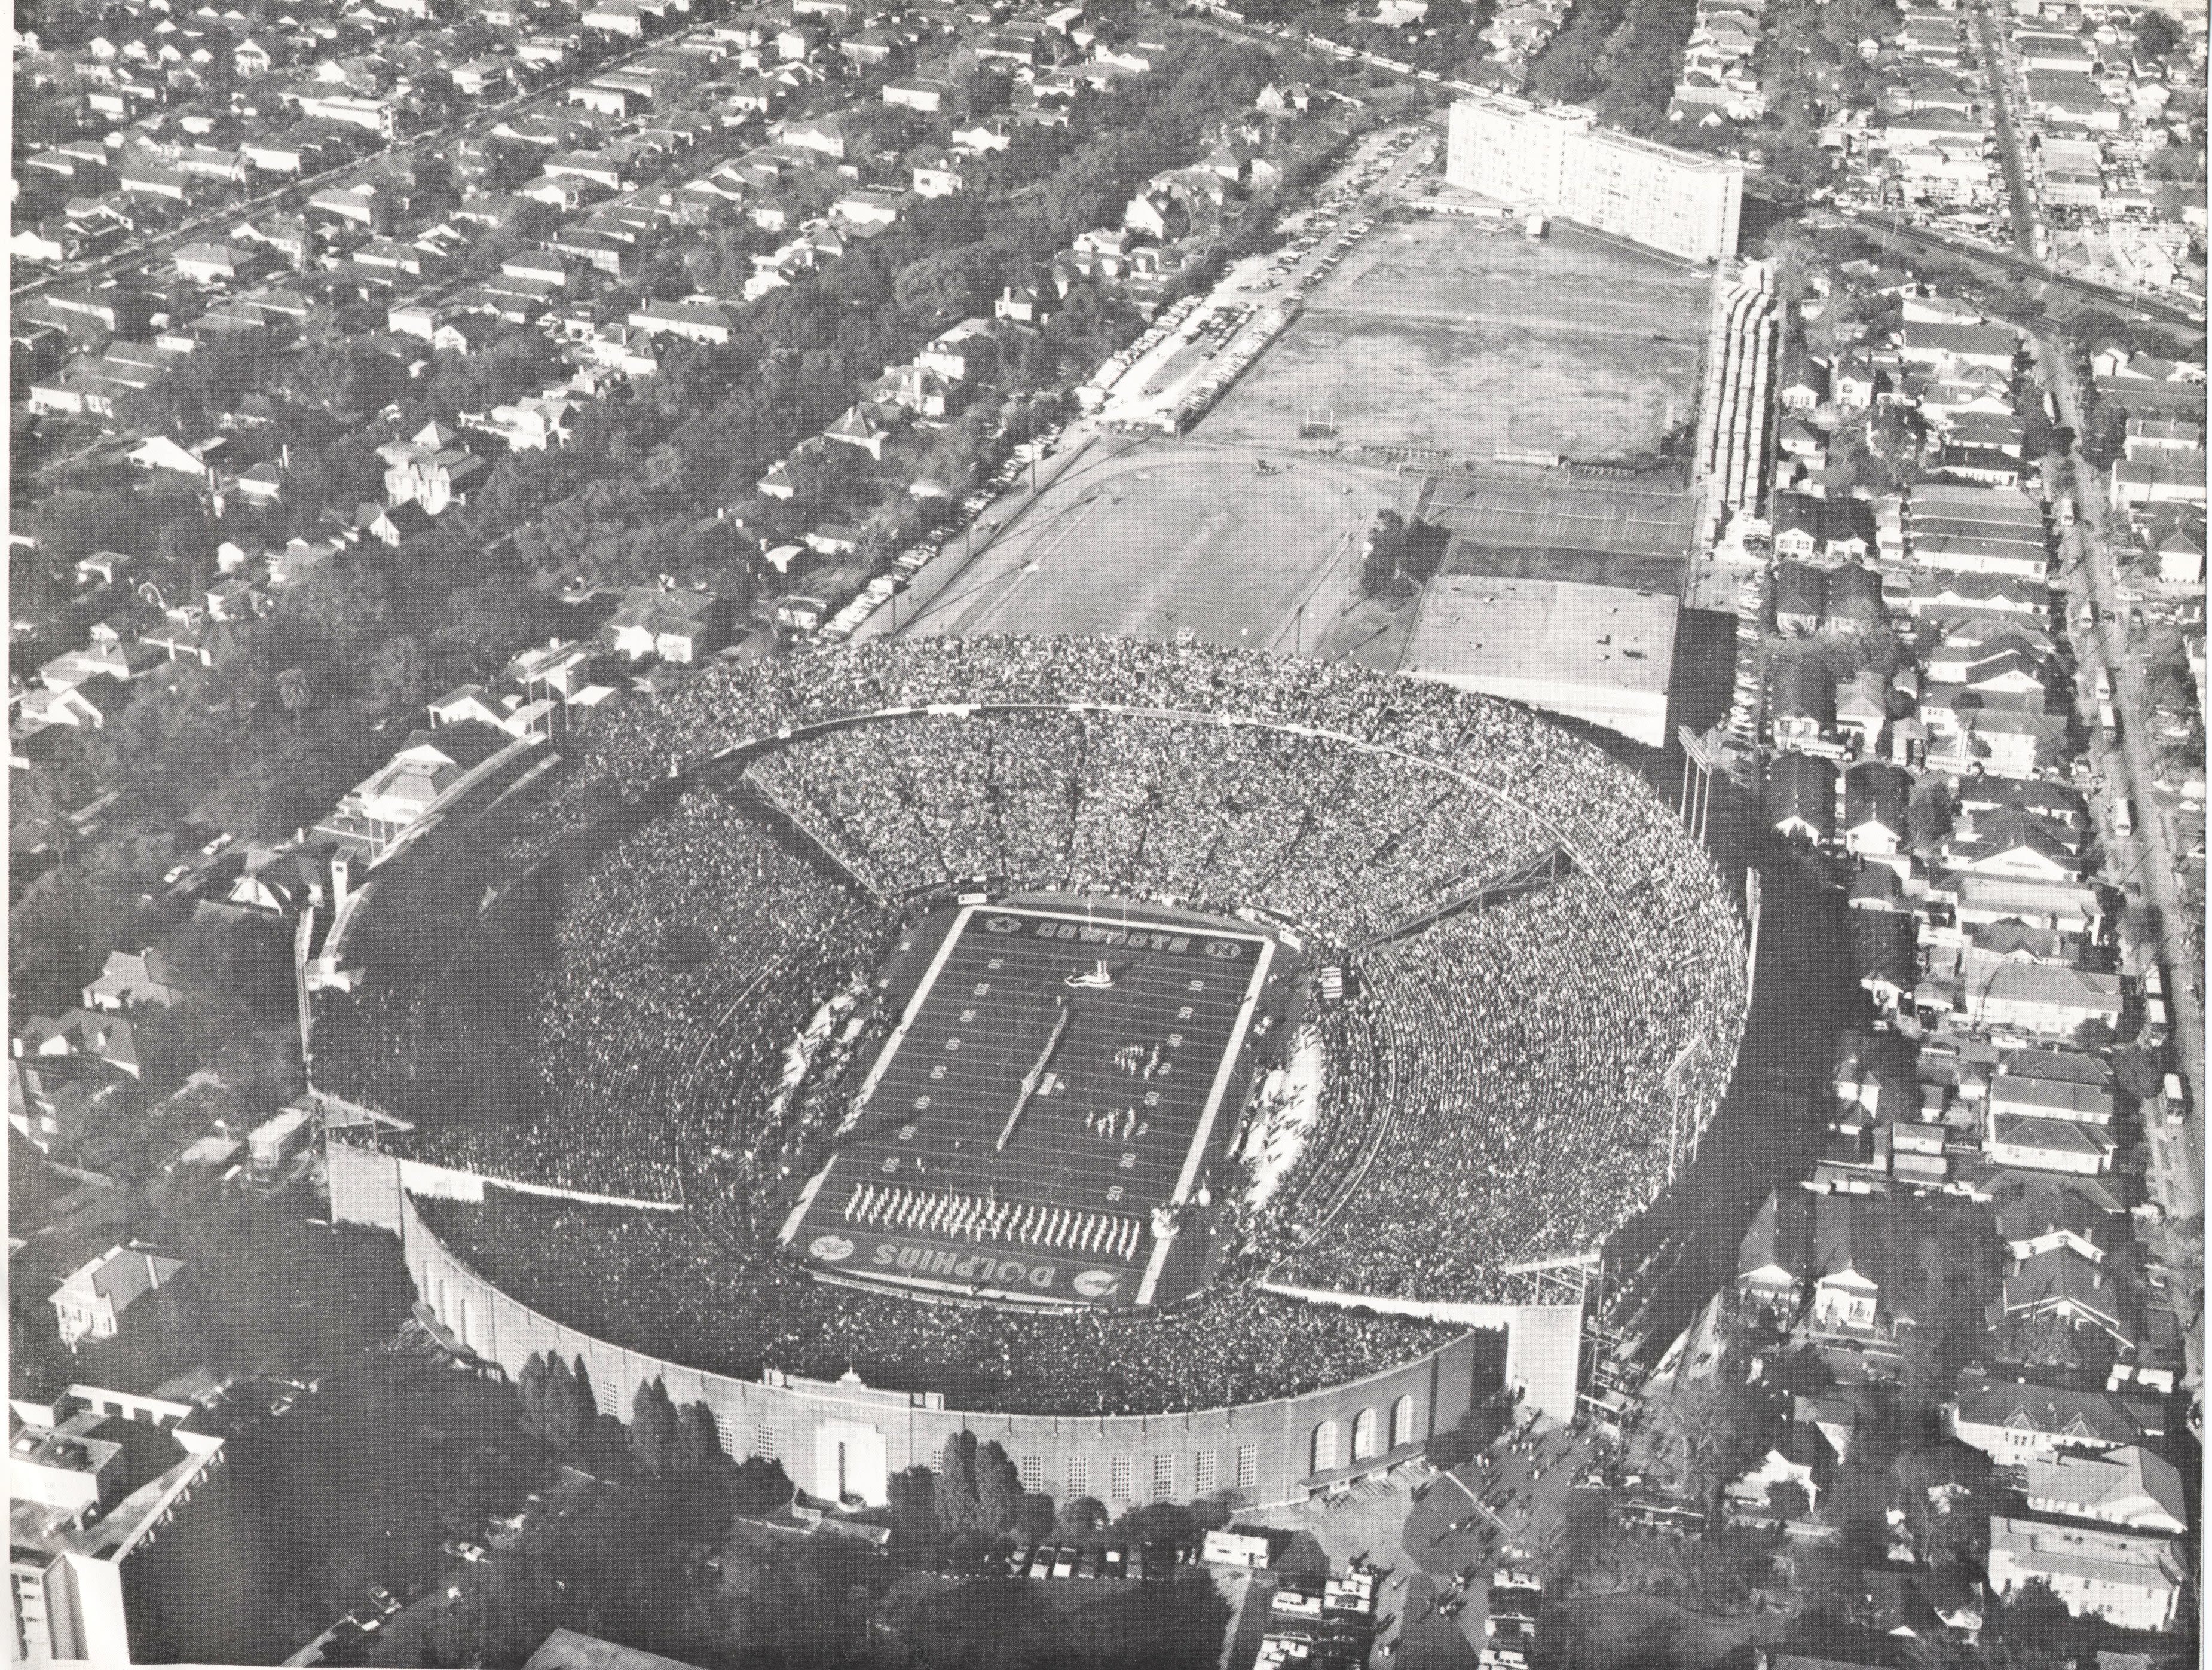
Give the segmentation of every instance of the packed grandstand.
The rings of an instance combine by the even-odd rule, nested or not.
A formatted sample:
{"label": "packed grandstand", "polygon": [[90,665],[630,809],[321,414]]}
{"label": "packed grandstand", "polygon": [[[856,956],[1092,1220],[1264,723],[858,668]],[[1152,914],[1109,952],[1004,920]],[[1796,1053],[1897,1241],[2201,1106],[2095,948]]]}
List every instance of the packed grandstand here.
{"label": "packed grandstand", "polygon": [[[754,664],[714,663],[603,724],[550,786],[456,827],[383,873],[348,948],[357,987],[318,997],[312,1061],[317,1088],[384,1115],[369,1140],[406,1157],[599,1204],[492,1191],[483,1205],[428,1202],[440,1236],[518,1299],[609,1339],[725,1372],[861,1370],[872,1384],[959,1392],[1008,1411],[1191,1409],[1326,1385],[1401,1362],[1445,1337],[1435,1321],[1303,1302],[1282,1289],[1440,1305],[1513,1299],[1518,1267],[1594,1248],[1665,1186],[1676,1142],[1711,1112],[1732,1067],[1746,1000],[1741,930],[1719,877],[1655,794],[1595,748],[1510,705],[1349,666],[1126,640],[985,639],[876,642]],[[774,1231],[798,1188],[850,1131],[849,1086],[888,1027],[874,981],[886,953],[925,904],[963,891],[1131,897],[1247,919],[1297,938],[1308,969],[1341,976],[1304,1009],[1325,1066],[1310,1137],[1261,1205],[1222,1177],[1221,1266],[1197,1295],[1160,1313],[948,1311],[811,1281],[776,1250]]]}

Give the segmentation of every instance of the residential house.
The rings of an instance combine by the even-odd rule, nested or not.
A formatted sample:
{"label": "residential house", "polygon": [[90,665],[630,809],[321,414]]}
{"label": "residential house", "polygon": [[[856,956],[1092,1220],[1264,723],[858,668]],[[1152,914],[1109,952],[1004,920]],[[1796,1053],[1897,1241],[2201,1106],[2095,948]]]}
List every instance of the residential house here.
{"label": "residential house", "polygon": [[1909,834],[1907,811],[1912,787],[1910,774],[1897,767],[1865,760],[1850,767],[1844,774],[1844,809],[1843,835],[1845,852],[1864,858],[1894,859],[1904,853]]}
{"label": "residential house", "polygon": [[1769,770],[1766,797],[1767,817],[1771,827],[1788,838],[1825,847],[1833,837],[1837,773],[1831,762],[1796,752],[1785,752],[1775,757]]}
{"label": "residential house", "polygon": [[667,663],[690,664],[702,660],[726,641],[728,610],[725,601],[711,592],[640,586],[629,589],[609,624],[617,651],[633,661],[653,657]]}
{"label": "residential house", "polygon": [[1774,662],[1769,671],[1768,717],[1777,748],[1818,748],[1833,734],[1835,721],[1835,689],[1825,666],[1819,659],[1809,658]]}
{"label": "residential house", "polygon": [[1990,1160],[1999,1165],[2094,1177],[2111,1171],[2118,1143],[2101,1128],[2069,1120],[2045,1119],[2014,1114],[1991,1114],[1983,1147]]}
{"label": "residential house", "polygon": [[2015,1261],[2004,1278],[2000,1305],[2002,1321],[2009,1326],[2047,1319],[2077,1331],[2095,1330],[2106,1336],[2115,1354],[2124,1358],[2134,1356],[2141,1333],[2132,1309],[2101,1260],[2092,1260],[2068,1246],[2058,1246]]}
{"label": "residential house", "polygon": [[2112,1394],[1968,1375],[1963,1376],[1945,1415],[1949,1431],[1961,1442],[1990,1456],[2001,1467],[2023,1467],[2033,1460],[2051,1460],[2063,1450],[2101,1453],[2142,1442],[2147,1434],[2136,1412]]}
{"label": "residential house", "polygon": [[2109,1126],[2114,1115],[2114,1101],[2109,1090],[2100,1085],[2057,1078],[2021,1077],[2001,1069],[1991,1081],[1987,1106],[1991,1114],[2013,1114],[2032,1118],[2067,1120],[2083,1124]]}
{"label": "residential house", "polygon": [[1804,1303],[1809,1272],[1811,1196],[1802,1189],[1770,1191],[1740,1245],[1735,1291],[1744,1303],[1769,1308],[1785,1321],[1794,1319]]}
{"label": "residential house", "polygon": [[2103,1261],[2108,1247],[2123,1236],[2125,1216],[2109,1190],[2094,1181],[2011,1174],[2002,1178],[1992,1192],[1998,1230],[2012,1258],[2021,1260],[2064,1247],[2093,1261]]}
{"label": "residential house", "polygon": [[2025,1493],[2031,1513],[2067,1519],[2095,1521],[2134,1531],[2179,1536],[2188,1530],[2183,1482],[2172,1463],[2140,1445],[2127,1445],[2094,1455],[2063,1454],[2027,1462]]}
{"label": "residential house", "polygon": [[85,1009],[122,1011],[144,1006],[168,1008],[182,995],[182,990],[163,953],[152,948],[135,952],[111,950],[99,977],[82,989],[82,997]]}
{"label": "residential house", "polygon": [[1881,1230],[1875,1204],[1854,1195],[1824,1193],[1814,1196],[1811,1319],[1815,1327],[1831,1332],[1869,1334],[1878,1330],[1882,1279]]}
{"label": "residential house", "polygon": [[1987,1570],[1990,1589],[2007,1598],[2029,1582],[2040,1582],[2075,1616],[2101,1618],[2106,1623],[2124,1629],[2156,1631],[2176,1622],[2191,1570],[2168,1538],[1991,1515]]}
{"label": "residential house", "polygon": [[2120,978],[2115,975],[2036,964],[2001,963],[1978,973],[1964,993],[1966,1018],[1982,1029],[2018,1030],[2055,1038],[2070,1038],[2092,1019],[2112,1028],[2121,1020],[2124,1007]]}
{"label": "residential house", "polygon": [[872,458],[881,460],[884,447],[893,434],[892,427],[868,406],[858,405],[848,409],[823,432],[823,438],[866,451]]}
{"label": "residential house", "polygon": [[442,424],[432,422],[408,440],[388,442],[375,450],[386,465],[385,484],[387,495],[394,504],[415,502],[428,514],[434,516],[453,503],[465,503],[468,491],[483,477],[484,462],[458,446],[459,435]]}
{"label": "residential house", "polygon": [[[117,1245],[71,1272],[50,1295],[62,1342],[74,1351],[80,1340],[112,1339],[118,1334],[123,1315],[142,1297],[173,1282],[185,1267],[181,1261],[141,1248]],[[11,1469],[11,1495],[16,1481]]]}

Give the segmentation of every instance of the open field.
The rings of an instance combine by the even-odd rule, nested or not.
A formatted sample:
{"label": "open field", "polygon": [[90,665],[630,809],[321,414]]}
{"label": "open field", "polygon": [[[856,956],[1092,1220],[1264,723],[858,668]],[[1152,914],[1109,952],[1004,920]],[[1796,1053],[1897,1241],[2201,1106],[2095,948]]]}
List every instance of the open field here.
{"label": "open field", "polygon": [[1682,488],[1650,478],[1634,482],[1573,477],[1564,471],[1500,468],[1430,479],[1421,491],[1419,513],[1453,531],[1443,571],[1454,574],[1551,580],[1673,592],[1680,588],[1683,559],[1694,535],[1694,498]]}
{"label": "open field", "polygon": [[1054,483],[971,563],[955,568],[957,550],[948,550],[944,580],[926,573],[902,626],[916,633],[963,635],[1005,630],[1038,634],[1097,634],[1165,639],[1188,629],[1207,641],[1249,648],[1314,649],[1317,633],[1352,602],[1359,540],[1374,511],[1398,502],[1398,483],[1382,474],[1300,458],[1273,476],[1258,473],[1251,452],[1160,441],[1108,452],[1100,446]]}
{"label": "open field", "polygon": [[1330,407],[1341,444],[1436,448],[1485,459],[1499,449],[1552,451],[1584,458],[1623,457],[1653,449],[1666,430],[1691,418],[1709,295],[1709,276],[1562,226],[1540,243],[1471,219],[1442,217],[1376,228],[1311,296],[1304,314],[1197,428],[1204,440],[1281,445],[1294,441],[1309,407]]}

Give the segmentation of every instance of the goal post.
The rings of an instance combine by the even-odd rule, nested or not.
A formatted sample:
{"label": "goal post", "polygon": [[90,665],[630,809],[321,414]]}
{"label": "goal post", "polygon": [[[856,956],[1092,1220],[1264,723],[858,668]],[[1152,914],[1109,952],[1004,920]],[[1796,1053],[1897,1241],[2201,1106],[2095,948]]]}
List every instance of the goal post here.
{"label": "goal post", "polygon": [[1299,430],[1301,439],[1333,439],[1335,435],[1333,406],[1321,403],[1306,406]]}

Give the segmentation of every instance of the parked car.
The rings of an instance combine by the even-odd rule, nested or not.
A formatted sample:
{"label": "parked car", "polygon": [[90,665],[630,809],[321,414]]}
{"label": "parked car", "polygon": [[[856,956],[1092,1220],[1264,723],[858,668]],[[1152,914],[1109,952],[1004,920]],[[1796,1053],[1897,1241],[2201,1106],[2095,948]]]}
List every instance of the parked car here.
{"label": "parked car", "polygon": [[1055,1551],[1050,1575],[1056,1578],[1068,1578],[1073,1576],[1077,1562],[1077,1552],[1073,1547],[1063,1546]]}
{"label": "parked car", "polygon": [[384,1586],[373,1584],[367,1589],[369,1599],[381,1616],[388,1617],[402,1610],[402,1603]]}

